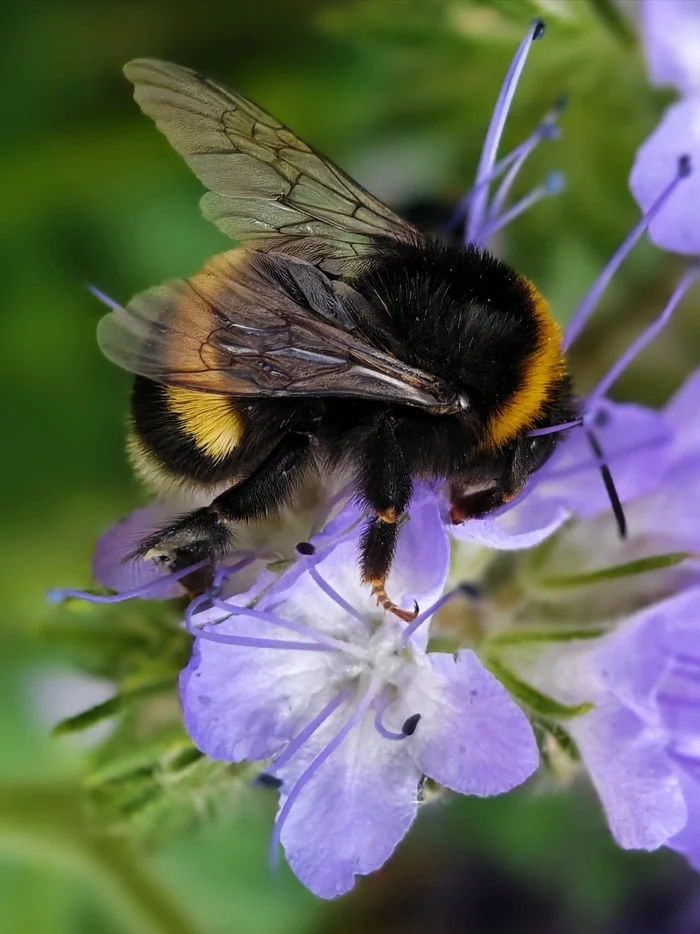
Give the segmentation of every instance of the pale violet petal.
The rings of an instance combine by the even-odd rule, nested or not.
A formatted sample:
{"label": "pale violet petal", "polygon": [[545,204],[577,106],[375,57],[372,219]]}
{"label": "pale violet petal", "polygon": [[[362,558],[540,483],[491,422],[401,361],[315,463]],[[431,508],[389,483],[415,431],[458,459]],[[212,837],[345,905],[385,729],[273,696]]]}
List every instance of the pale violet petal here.
{"label": "pale violet petal", "polygon": [[[622,503],[634,500],[656,489],[662,481],[668,467],[672,436],[670,427],[664,415],[651,409],[627,403],[615,403],[601,399],[596,408],[597,423],[592,426],[610,468],[618,495]],[[574,429],[562,443],[544,469],[544,477],[534,493],[558,503],[580,517],[588,517],[611,511],[610,501],[585,431]]]}
{"label": "pale violet petal", "polygon": [[[178,514],[173,508],[163,504],[154,504],[148,507],[136,510],[110,528],[97,542],[92,560],[92,572],[96,581],[103,586],[119,593],[137,588],[154,582],[170,573],[168,566],[158,566],[154,562],[130,557],[133,552],[143,540]],[[146,595],[148,599],[167,599],[183,595],[185,589],[177,582],[169,582],[155,587]]]}
{"label": "pale violet petal", "polygon": [[663,845],[684,827],[687,819],[687,811],[679,781],[667,756],[661,741],[641,719],[614,700],[581,716],[567,721],[566,726],[578,747],[587,770],[602,802],[613,837],[622,848],[653,850]]}
{"label": "pale violet petal", "polygon": [[565,508],[556,502],[538,494],[536,490],[498,518],[471,519],[459,524],[447,526],[449,533],[457,540],[500,550],[516,550],[534,547],[552,535],[566,522],[570,514]]}
{"label": "pale violet petal", "polygon": [[661,248],[677,253],[696,256],[700,253],[700,222],[697,206],[700,201],[700,95],[679,102],[668,108],[660,123],[638,150],[629,181],[631,191],[642,211],[646,212],[677,174],[679,157],[689,155],[695,171],[681,182],[651,222],[648,231],[651,241]]}
{"label": "pale violet petal", "polygon": [[653,605],[649,609],[626,621],[616,632],[604,639],[594,655],[594,662],[598,668],[600,677],[610,693],[647,723],[658,722],[658,714],[656,697],[660,686],[672,663],[666,644],[666,617],[660,605]]}
{"label": "pale violet petal", "polygon": [[391,571],[387,579],[387,593],[404,608],[411,610],[415,601],[424,611],[442,595],[448,573],[450,560],[450,545],[441,509],[443,499],[423,484],[416,489],[407,522],[402,525]]}
{"label": "pale violet petal", "polygon": [[700,870],[700,772],[694,776],[680,770],[679,774],[685,800],[688,810],[688,819],[684,828],[667,842],[668,846],[686,857],[690,863],[696,870]]}
{"label": "pale violet petal", "polygon": [[674,394],[665,407],[665,417],[674,432],[672,451],[672,456],[675,461],[679,461],[688,456],[694,456],[700,460],[700,369],[696,369],[686,380],[679,390]]}
{"label": "pale violet petal", "polygon": [[455,657],[441,652],[427,655],[428,665],[420,666],[413,683],[402,693],[406,706],[422,716],[410,743],[419,769],[435,781],[460,793],[484,796],[503,793],[522,783],[536,770],[539,760],[537,746],[529,721],[504,688],[482,665],[471,650],[463,650]]}
{"label": "pale violet petal", "polygon": [[[382,738],[374,728],[374,714],[368,714],[364,721],[352,731],[310,779],[292,805],[281,833],[281,839],[289,865],[304,885],[321,898],[334,898],[352,889],[356,875],[364,875],[378,869],[391,855],[410,827],[417,810],[417,791],[421,773],[412,760],[408,740],[392,741]],[[348,706],[337,711],[292,760],[275,774],[284,781],[280,807],[296,780],[341,728],[351,714]]]}
{"label": "pale violet petal", "polygon": [[651,82],[656,85],[674,87],[683,95],[700,94],[700,0],[639,0],[638,7],[643,45]]}
{"label": "pale violet petal", "polygon": [[[212,759],[237,762],[247,759],[255,761],[271,757],[281,750],[307,723],[313,719],[337,691],[333,666],[339,653],[231,645],[196,638],[190,663],[180,676],[180,692],[186,728],[197,748]],[[287,630],[242,616],[236,616],[206,629],[217,634],[283,640],[306,641]]]}

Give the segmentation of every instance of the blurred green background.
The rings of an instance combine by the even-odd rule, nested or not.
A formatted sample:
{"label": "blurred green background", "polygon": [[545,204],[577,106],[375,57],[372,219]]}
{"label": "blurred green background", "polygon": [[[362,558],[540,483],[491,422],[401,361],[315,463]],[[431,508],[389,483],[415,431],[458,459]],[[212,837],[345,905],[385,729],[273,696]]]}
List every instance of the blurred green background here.
{"label": "blurred green background", "polygon": [[[58,720],[110,697],[111,614],[96,617],[89,636],[101,645],[102,662],[87,661],[80,637],[61,641],[68,611],[47,606],[47,587],[90,585],[89,559],[97,534],[143,500],[122,452],[130,380],[100,357],[93,334],[102,309],[85,288],[91,282],[120,301],[164,278],[189,274],[228,241],[198,216],[199,184],[133,102],[120,68],[129,58],[146,55],[174,60],[219,78],[256,100],[401,212],[427,205],[447,207],[469,187],[486,125],[505,69],[531,15],[544,14],[550,31],[532,51],[502,151],[522,140],[561,92],[571,95],[560,141],[543,145],[521,178],[520,195],[555,167],[565,173],[569,187],[513,224],[499,245],[503,256],[536,281],[563,322],[638,215],[625,183],[634,154],[671,97],[649,89],[632,29],[615,16],[615,4],[577,0],[437,0],[158,2],[149,0],[38,0],[5,6],[2,38],[4,131],[0,153],[3,308],[3,532],[0,543],[4,611],[0,617],[0,928],[4,934],[108,934],[131,931],[255,934],[322,932],[616,932],[671,931],[674,914],[698,893],[696,882],[678,858],[617,853],[607,836],[595,802],[585,789],[550,794],[541,786],[486,803],[462,799],[428,808],[393,863],[338,904],[324,905],[305,892],[286,869],[272,878],[265,863],[273,797],[243,791],[212,820],[187,821],[187,831],[128,836],[98,833],[80,788],[86,760],[83,736],[53,738],[50,729]],[[585,388],[660,308],[682,265],[642,243],[615,282],[572,360],[578,387]],[[665,333],[616,386],[618,397],[661,403],[698,361],[697,294]]]}

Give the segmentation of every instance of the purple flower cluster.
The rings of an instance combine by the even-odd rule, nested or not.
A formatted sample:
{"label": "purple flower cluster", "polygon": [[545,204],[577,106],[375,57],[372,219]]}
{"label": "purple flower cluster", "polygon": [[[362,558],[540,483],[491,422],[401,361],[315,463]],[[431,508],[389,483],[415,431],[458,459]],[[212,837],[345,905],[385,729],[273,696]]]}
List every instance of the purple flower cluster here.
{"label": "purple flower cluster", "polygon": [[[487,518],[454,524],[440,481],[418,484],[402,532],[387,589],[400,606],[421,610],[410,626],[379,609],[359,577],[356,558],[363,515],[348,489],[329,502],[319,532],[298,545],[290,566],[279,572],[272,563],[282,549],[274,537],[227,558],[208,591],[191,602],[184,621],[194,638],[192,659],[179,680],[185,723],[196,746],[213,760],[263,762],[261,781],[281,792],[271,849],[282,843],[291,868],[308,888],[326,899],[342,893],[389,858],[417,814],[425,776],[461,794],[498,795],[525,781],[538,768],[538,747],[525,713],[479,659],[480,644],[451,654],[429,651],[430,628],[444,602],[474,597],[465,587],[444,593],[452,555],[472,549],[522,550],[536,546],[569,524],[592,555],[597,553],[596,522],[611,511],[609,493],[600,476],[609,470],[628,518],[630,553],[700,552],[700,372],[690,379],[663,413],[606,398],[620,373],[663,327],[699,273],[691,266],[660,315],[582,403],[580,420],[554,429],[566,432],[554,456],[535,474],[519,497]],[[513,670],[541,694],[580,713],[558,724],[571,735],[602,801],[615,839],[628,849],[672,846],[700,865],[700,576],[690,571],[641,610],[603,621],[604,636],[582,639],[538,639],[538,648],[508,658]],[[614,272],[646,229],[658,245],[689,254],[700,253],[700,184],[690,166],[700,162],[700,84],[690,38],[700,47],[700,3],[683,0],[644,0],[642,20],[653,78],[674,83],[690,96],[675,106],[639,152],[629,183],[645,214],[596,281],[566,331],[566,347],[578,337]],[[505,206],[518,171],[539,143],[556,135],[559,106],[546,116],[531,138],[498,162],[496,156],[503,125],[529,49],[543,28],[535,22],[514,57],[496,107],[472,191],[455,213],[455,223],[465,222],[465,239],[483,244],[515,216],[561,186],[553,178],[512,207]],[[135,543],[167,518],[161,505],[134,513],[100,539],[93,563],[94,578],[117,594],[89,599],[112,602],[136,596],[161,599],[184,594],[178,580],[193,569],[169,575],[148,562],[128,559]],[[678,28],[687,44],[666,41]]]}
{"label": "purple flower cluster", "polygon": [[[687,153],[694,163],[700,164],[700,2],[696,0],[640,0],[640,25],[651,79],[656,84],[673,86],[681,95],[681,99],[667,110],[660,124],[639,150],[630,178],[630,188],[643,211],[649,210],[661,187],[671,179],[679,152]],[[700,181],[696,175],[690,179],[682,192],[676,192],[649,226],[649,236],[656,245],[673,252],[698,257],[700,253],[700,229],[697,206],[700,201]]]}

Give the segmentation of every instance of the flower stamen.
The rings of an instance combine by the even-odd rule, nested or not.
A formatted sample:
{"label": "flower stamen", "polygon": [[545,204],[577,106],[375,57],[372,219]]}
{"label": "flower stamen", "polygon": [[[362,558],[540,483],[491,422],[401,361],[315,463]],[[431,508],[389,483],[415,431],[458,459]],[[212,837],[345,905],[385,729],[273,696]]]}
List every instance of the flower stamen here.
{"label": "flower stamen", "polygon": [[165,585],[176,582],[192,573],[208,566],[209,561],[203,560],[188,567],[156,579],[138,587],[109,595],[94,594],[89,592],[65,589],[54,589],[47,592],[47,600],[52,603],[59,603],[66,599],[77,599],[96,604],[109,604],[118,603],[133,599],[147,596],[152,591]]}
{"label": "flower stamen", "polygon": [[558,172],[552,172],[547,178],[544,183],[538,186],[498,217],[486,223],[479,232],[476,241],[480,246],[484,246],[490,238],[534,205],[546,197],[557,195],[563,190],[565,183],[564,176]]}
{"label": "flower stamen", "polygon": [[478,165],[474,187],[475,193],[472,200],[465,232],[465,243],[475,242],[482,227],[487,201],[487,191],[483,181],[492,173],[498,148],[510,107],[532,43],[543,36],[545,27],[541,20],[534,19],[527,34],[521,42],[511,62],[498,97],[487,132]]}
{"label": "flower stamen", "polygon": [[415,714],[405,720],[400,733],[387,729],[382,722],[384,714],[392,701],[391,697],[384,695],[379,701],[376,710],[374,724],[377,731],[383,738],[394,741],[406,739],[414,733],[422,714]]}
{"label": "flower stamen", "polygon": [[700,265],[694,263],[686,272],[679,282],[671,297],[659,316],[641,333],[626,351],[601,380],[589,395],[587,401],[587,408],[605,395],[634,358],[650,344],[670,320],[676,308],[688,290],[697,280],[700,275]]}
{"label": "flower stamen", "polygon": [[557,122],[567,103],[566,97],[561,97],[528,138],[495,164],[491,172],[477,184],[473,186],[454,208],[446,224],[446,234],[454,233],[463,221],[477,192],[488,188],[492,182],[509,170],[498,189],[488,210],[487,221],[493,220],[501,210],[516,178],[525,162],[542,141],[558,139],[560,132]]}
{"label": "flower stamen", "polygon": [[280,841],[281,833],[293,805],[309,781],[323,764],[342,743],[347,736],[363,719],[370,707],[376,696],[376,685],[372,684],[353,713],[343,726],[320,753],[315,757],[290,790],[277,816],[273,829],[270,844],[270,862],[273,867],[276,863],[277,852]]}
{"label": "flower stamen", "polygon": [[316,568],[312,566],[309,569],[309,574],[320,589],[342,609],[351,616],[365,626],[367,626],[367,619],[358,611],[353,607],[320,575]]}
{"label": "flower stamen", "polygon": [[274,778],[274,770],[281,768],[290,761],[310,738],[350,696],[350,692],[347,688],[336,694],[322,709],[290,742],[284,750],[272,763],[266,774]]}
{"label": "flower stamen", "polygon": [[611,258],[575,313],[566,329],[562,349],[566,352],[582,331],[612,278],[630,252],[681,182],[692,174],[692,168],[689,156],[684,155],[679,158],[675,175],[658,196],[649,209],[637,223]]}
{"label": "flower stamen", "polygon": [[421,625],[433,615],[445,604],[458,595],[466,596],[470,599],[478,599],[478,590],[468,583],[464,583],[459,585],[452,590],[442,596],[408,625],[402,634],[400,642],[401,648],[406,648],[411,637]]}
{"label": "flower stamen", "polygon": [[360,648],[349,643],[324,634],[312,628],[297,623],[293,623],[270,612],[266,612],[248,607],[241,607],[215,597],[210,597],[213,606],[226,612],[230,616],[245,616],[287,630],[308,638],[321,647],[344,652],[358,658],[367,659],[367,653]]}

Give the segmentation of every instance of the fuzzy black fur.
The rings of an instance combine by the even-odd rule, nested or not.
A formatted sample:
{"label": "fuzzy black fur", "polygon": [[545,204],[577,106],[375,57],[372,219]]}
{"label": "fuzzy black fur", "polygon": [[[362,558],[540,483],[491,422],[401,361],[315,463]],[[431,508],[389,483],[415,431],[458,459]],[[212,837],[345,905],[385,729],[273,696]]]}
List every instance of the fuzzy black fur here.
{"label": "fuzzy black fur", "polygon": [[[490,414],[516,392],[538,336],[532,287],[512,270],[487,253],[436,242],[400,243],[386,240],[348,283],[367,300],[370,310],[354,322],[371,343],[407,363],[440,377],[471,404],[466,415],[434,415],[416,407],[339,397],[231,401],[246,425],[238,446],[227,459],[215,463],[183,432],[175,415],[168,410],[164,389],[142,378],[136,378],[131,415],[136,434],[153,459],[171,473],[206,485],[243,475],[245,479],[217,498],[209,508],[197,511],[144,544],[141,554],[155,548],[174,566],[224,550],[234,524],[266,515],[288,503],[306,471],[344,465],[353,467],[360,494],[373,513],[398,517],[408,508],[415,478],[444,478],[451,484],[455,518],[486,515],[520,490],[528,478],[552,453],[560,437],[559,433],[530,439],[525,431],[497,452],[479,449],[480,435]],[[387,519],[370,521],[363,538],[361,564],[365,581],[382,580],[390,569],[398,527]],[[562,378],[542,406],[535,428],[571,421],[576,415],[567,378]],[[476,483],[491,488],[470,493]]]}

